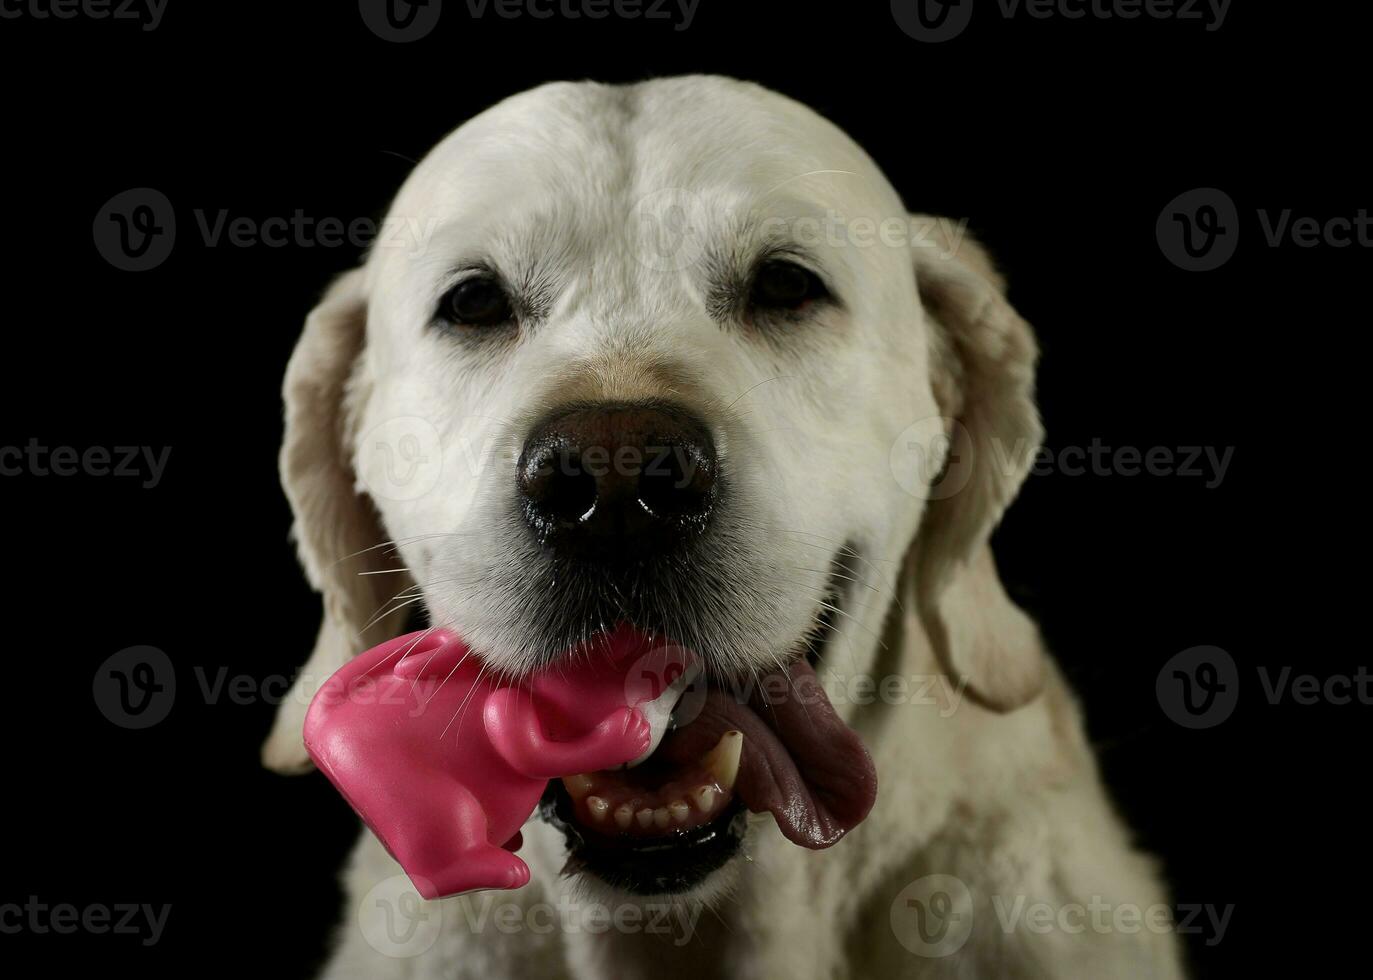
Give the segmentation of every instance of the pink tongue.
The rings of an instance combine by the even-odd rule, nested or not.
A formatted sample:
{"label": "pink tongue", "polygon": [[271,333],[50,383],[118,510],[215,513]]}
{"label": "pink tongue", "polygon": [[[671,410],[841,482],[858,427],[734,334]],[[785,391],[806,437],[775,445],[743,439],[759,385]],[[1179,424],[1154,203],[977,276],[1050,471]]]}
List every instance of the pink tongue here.
{"label": "pink tongue", "polygon": [[745,734],[736,792],[751,812],[771,812],[783,834],[795,844],[818,850],[833,845],[866,817],[876,797],[876,775],[872,760],[860,737],[839,718],[810,665],[800,660],[785,670],[764,675],[751,691],[710,690],[699,717],[667,737],[655,755],[672,764],[689,765],[700,759],[728,729],[738,730]]}

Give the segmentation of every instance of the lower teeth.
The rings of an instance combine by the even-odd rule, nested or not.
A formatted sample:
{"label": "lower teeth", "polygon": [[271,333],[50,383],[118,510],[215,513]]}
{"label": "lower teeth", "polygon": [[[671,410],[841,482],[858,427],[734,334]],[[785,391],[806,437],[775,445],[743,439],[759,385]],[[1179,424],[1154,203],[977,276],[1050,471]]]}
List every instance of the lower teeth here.
{"label": "lower teeth", "polygon": [[743,741],[742,732],[732,731],[725,733],[715,747],[683,778],[674,779],[653,791],[635,787],[619,775],[607,772],[584,774],[563,778],[563,784],[573,801],[578,817],[586,826],[608,833],[655,835],[689,829],[706,823],[718,816],[732,797]]}

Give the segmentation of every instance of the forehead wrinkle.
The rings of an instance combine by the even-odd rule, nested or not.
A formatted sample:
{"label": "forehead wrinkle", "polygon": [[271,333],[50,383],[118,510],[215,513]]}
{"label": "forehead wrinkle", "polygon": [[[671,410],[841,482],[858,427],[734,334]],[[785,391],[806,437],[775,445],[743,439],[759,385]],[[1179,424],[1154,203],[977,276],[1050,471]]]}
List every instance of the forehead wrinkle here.
{"label": "forehead wrinkle", "polygon": [[573,264],[596,254],[596,243],[610,240],[624,191],[632,183],[634,144],[624,136],[638,101],[622,90],[596,86],[547,86],[546,98],[558,107],[551,126],[546,109],[508,119],[509,114],[491,111],[456,131],[445,146],[431,155],[436,160],[398,196],[398,204],[443,216],[432,239],[443,257],[426,272],[450,277],[454,268],[479,263],[494,265],[514,289],[538,293],[541,305],[548,306],[561,283],[572,279]]}
{"label": "forehead wrinkle", "polygon": [[[744,214],[731,214],[729,219],[714,227],[704,251],[703,268],[709,292],[738,288],[758,262],[768,256],[795,257],[833,278],[848,280],[849,259],[834,254],[847,251],[824,241],[823,223],[836,212],[823,202],[791,197],[783,197],[777,207],[765,203],[768,197],[762,197]],[[813,222],[809,236],[800,234],[801,221]]]}
{"label": "forehead wrinkle", "polygon": [[413,290],[415,279],[437,297],[464,269],[487,268],[499,275],[523,300],[529,314],[545,315],[560,284],[569,278],[582,233],[577,229],[584,216],[557,181],[545,177],[538,189],[526,185],[511,197],[495,198],[470,197],[438,224],[424,252],[407,258]]}
{"label": "forehead wrinkle", "polygon": [[532,315],[539,317],[546,316],[560,287],[570,278],[576,244],[575,225],[577,214],[556,195],[547,206],[516,215],[500,223],[486,242],[486,250],[491,262],[513,290],[518,293]]}

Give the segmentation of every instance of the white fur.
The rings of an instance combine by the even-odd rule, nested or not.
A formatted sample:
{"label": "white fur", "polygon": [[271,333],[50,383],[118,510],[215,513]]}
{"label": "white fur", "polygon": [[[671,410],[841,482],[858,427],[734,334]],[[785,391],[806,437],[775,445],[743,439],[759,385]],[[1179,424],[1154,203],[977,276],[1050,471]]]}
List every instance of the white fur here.
{"label": "white fur", "polygon": [[[733,668],[764,667],[793,651],[812,621],[835,548],[853,540],[863,556],[825,663],[837,673],[940,677],[944,703],[839,705],[868,742],[879,770],[879,800],[867,821],[830,851],[810,852],[786,842],[767,817],[753,818],[745,852],[679,906],[698,915],[688,944],[624,932],[475,928],[464,914],[481,896],[436,903],[443,925],[431,948],[410,958],[381,955],[358,922],[384,913],[361,904],[371,888],[399,872],[371,835],[363,835],[346,876],[350,900],[328,978],[551,977],[1175,977],[1181,974],[1177,937],[1144,929],[1045,933],[1001,926],[992,902],[1107,903],[1145,908],[1166,900],[1151,861],[1135,852],[1103,792],[1075,704],[1030,621],[1003,593],[986,540],[1016,492],[1041,434],[1032,399],[1035,346],[981,248],[939,222],[933,243],[818,246],[819,260],[843,303],[771,341],[708,316],[700,264],[659,261],[634,210],[672,190],[684,194],[697,238],[745,252],[757,242],[758,220],[838,212],[846,220],[906,215],[895,191],[860,147],[808,109],[756,86],[707,76],[620,86],[553,84],[510,98],[459,128],[418,165],[392,205],[392,226],[424,230],[424,238],[378,243],[363,268],[340,278],[310,318],[287,375],[288,432],[281,460],[303,562],[325,601],[321,638],[263,750],[266,763],[285,772],[308,768],[299,733],[308,697],[347,658],[400,628],[399,612],[369,620],[413,580],[434,621],[454,625],[496,666],[526,667],[533,652],[511,622],[521,592],[511,461],[531,419],[569,397],[673,397],[709,419],[733,486],[728,562],[750,587],[734,597],[705,642]],[[428,322],[456,267],[476,256],[491,258],[513,277],[535,262],[553,297],[548,315],[505,347],[466,347]],[[972,894],[973,932],[959,953],[931,959],[906,950],[897,935],[915,922],[890,911],[905,884],[931,873],[954,875]],[[524,830],[533,883],[499,903],[633,901],[560,874],[562,839],[536,818]],[[961,490],[925,504],[905,488],[935,474],[911,468],[891,447],[920,419],[932,458],[944,433],[971,464]],[[388,477],[368,433],[384,442],[409,426],[426,455],[425,485],[377,493]],[[383,565],[385,540],[395,540],[406,573],[365,576]]]}

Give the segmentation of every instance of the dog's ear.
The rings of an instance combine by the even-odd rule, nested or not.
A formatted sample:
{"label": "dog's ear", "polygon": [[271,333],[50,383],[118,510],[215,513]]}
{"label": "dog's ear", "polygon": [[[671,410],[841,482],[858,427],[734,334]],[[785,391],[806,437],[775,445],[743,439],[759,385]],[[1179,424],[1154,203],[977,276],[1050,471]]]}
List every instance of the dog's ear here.
{"label": "dog's ear", "polygon": [[[1043,438],[1033,394],[1037,348],[1031,329],[1006,300],[1003,282],[982,247],[964,234],[955,239],[943,232],[935,240],[913,248],[917,287],[930,334],[932,386],[950,438],[949,471],[957,467],[956,484],[931,495],[912,553],[917,606],[932,645],[943,666],[976,702],[998,711],[1010,711],[1034,698],[1043,685],[1045,666],[1037,628],[1004,592],[987,539],[1023,483]],[[949,226],[941,221],[928,223],[943,230]]]}
{"label": "dog's ear", "polygon": [[314,649],[278,710],[272,730],[262,748],[263,765],[282,773],[307,771],[311,765],[302,740],[302,728],[308,704],[325,680],[353,656],[397,632],[402,612],[379,616],[394,592],[407,584],[406,576],[362,574],[393,566],[383,546],[387,539],[371,500],[360,492],[351,462],[354,410],[365,395],[367,383],[362,369],[366,321],[364,269],[353,270],[335,281],[308,317],[287,368],[284,383],[285,431],[279,459],[281,479],[294,515],[293,536],[309,583],[322,594],[323,616]]}

